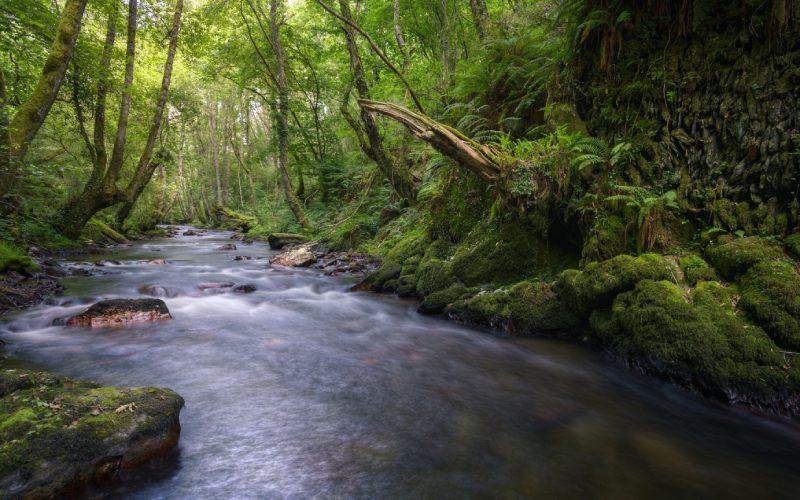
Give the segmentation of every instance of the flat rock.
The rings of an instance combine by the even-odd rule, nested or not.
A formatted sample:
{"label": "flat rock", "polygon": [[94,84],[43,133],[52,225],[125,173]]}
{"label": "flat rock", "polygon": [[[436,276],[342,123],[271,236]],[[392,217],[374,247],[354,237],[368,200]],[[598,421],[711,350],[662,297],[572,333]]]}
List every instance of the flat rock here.
{"label": "flat rock", "polygon": [[185,401],[172,390],[157,388],[115,388],[77,381],[50,373],[0,368],[0,495],[4,498],[55,498],[66,494],[75,495],[82,486],[109,481],[121,470],[141,464],[171,449],[177,444],[180,434],[179,415]]}
{"label": "flat rock", "polygon": [[167,263],[168,262],[164,259],[153,259],[146,261],[145,264],[152,265],[166,265]]}
{"label": "flat rock", "polygon": [[98,302],[85,311],[75,316],[69,318],[64,322],[68,326],[84,326],[94,328],[98,328],[118,326],[126,326],[134,324],[163,321],[172,319],[166,304],[161,299],[115,299]]}
{"label": "flat rock", "polygon": [[312,243],[307,244],[291,247],[285,250],[280,254],[271,259],[270,262],[272,265],[276,265],[288,267],[308,267],[312,265],[318,260],[312,249]]}
{"label": "flat rock", "polygon": [[278,250],[288,246],[302,244],[308,242],[308,238],[302,235],[287,233],[271,233],[267,239],[271,249]]}

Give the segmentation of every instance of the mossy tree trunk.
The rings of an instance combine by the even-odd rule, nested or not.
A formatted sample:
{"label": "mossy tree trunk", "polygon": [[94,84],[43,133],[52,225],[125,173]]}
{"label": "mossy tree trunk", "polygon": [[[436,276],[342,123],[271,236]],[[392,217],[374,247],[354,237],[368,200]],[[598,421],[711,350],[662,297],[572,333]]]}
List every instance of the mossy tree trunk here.
{"label": "mossy tree trunk", "polygon": [[289,206],[299,224],[306,230],[311,230],[312,227],[297,199],[292,187],[288,166],[288,155],[289,143],[288,128],[289,106],[289,91],[286,78],[285,63],[285,56],[280,33],[280,22],[278,18],[278,0],[270,0],[270,15],[269,19],[270,37],[275,60],[275,73],[277,96],[276,110],[274,114],[275,118],[279,154],[278,161],[281,183]]}
{"label": "mossy tree trunk", "polygon": [[[414,203],[416,199],[416,188],[410,172],[399,162],[389,156],[384,149],[382,137],[371,111],[362,107],[361,116],[363,127],[358,127],[351,118],[347,120],[359,135],[362,129],[366,141],[360,138],[359,141],[366,155],[376,163],[378,167],[389,180],[395,191],[402,197],[407,199],[410,203]],[[360,99],[370,99],[370,92],[357,43],[350,8],[347,0],[340,0],[341,17],[345,20],[342,26],[346,39],[347,46],[350,57],[351,68],[357,93]],[[343,105],[345,118],[348,118],[345,101]],[[350,98],[348,93],[345,98]]]}
{"label": "mossy tree trunk", "polygon": [[[0,198],[8,194],[15,184],[18,176],[19,163],[24,157],[29,146],[44,122],[58,94],[64,79],[67,68],[72,57],[79,32],[87,0],[68,0],[62,10],[58,27],[41,75],[34,89],[0,133]],[[0,97],[4,106],[6,97]]]}
{"label": "mossy tree trunk", "polygon": [[470,6],[472,13],[473,19],[479,39],[482,41],[486,38],[488,19],[488,12],[485,0],[470,0]]}
{"label": "mossy tree trunk", "polygon": [[405,126],[414,136],[428,143],[438,151],[472,172],[486,183],[496,185],[502,189],[501,180],[506,169],[500,157],[493,149],[488,146],[480,144],[470,139],[457,130],[440,123],[426,116],[395,104],[359,99],[358,103],[365,112],[373,112],[381,114],[394,120]]}

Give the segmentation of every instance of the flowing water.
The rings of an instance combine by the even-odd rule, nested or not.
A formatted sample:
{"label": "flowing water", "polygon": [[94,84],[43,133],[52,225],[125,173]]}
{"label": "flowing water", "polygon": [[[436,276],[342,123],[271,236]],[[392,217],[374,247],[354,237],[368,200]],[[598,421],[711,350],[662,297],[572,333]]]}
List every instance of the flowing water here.
{"label": "flowing water", "polygon": [[[391,297],[347,292],[351,280],[325,276],[316,270],[270,269],[266,260],[233,261],[235,255],[266,257],[273,253],[260,243],[220,252],[229,234],[211,232],[205,235],[150,241],[97,258],[119,261],[92,268],[104,275],[64,278],[67,289],[62,297],[10,319],[2,326],[12,363],[25,363],[108,385],[129,386],[149,385],[173,388],[185,398],[180,446],[170,455],[127,474],[121,482],[95,495],[147,498],[420,498],[486,497],[501,498],[800,498],[800,431],[795,427],[708,402],[684,391],[629,372],[603,354],[573,344],[535,339],[507,339],[415,313],[415,304]],[[76,313],[100,298],[139,296],[137,289],[151,283],[185,295],[165,299],[174,321],[127,329],[93,330],[50,325],[54,319]],[[197,288],[203,282],[253,283],[258,291],[244,295]],[[149,265],[143,259],[166,258],[168,265]]]}

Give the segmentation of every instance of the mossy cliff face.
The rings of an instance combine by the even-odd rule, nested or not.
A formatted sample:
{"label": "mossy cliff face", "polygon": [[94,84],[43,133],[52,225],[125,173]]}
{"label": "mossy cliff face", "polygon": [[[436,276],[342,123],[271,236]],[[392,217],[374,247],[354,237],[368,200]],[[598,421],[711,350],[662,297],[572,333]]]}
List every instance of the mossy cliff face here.
{"label": "mossy cliff face", "polygon": [[174,447],[180,435],[179,413],[185,402],[180,396],[168,389],[146,388],[118,389],[80,382],[49,373],[0,368],[0,497],[44,498],[75,491],[83,484],[110,480],[118,470],[139,464]]}
{"label": "mossy cliff face", "polygon": [[788,24],[782,33],[771,32],[770,8],[753,2],[710,1],[694,2],[687,19],[671,18],[643,3],[627,2],[634,19],[624,26],[624,37],[608,68],[600,68],[602,44],[584,47],[577,62],[578,110],[593,135],[630,138],[644,147],[645,155],[658,167],[642,171],[642,181],[675,190],[694,207],[712,212],[713,224],[727,230],[764,235],[783,234],[797,225],[800,209],[796,196],[800,173],[800,58],[800,17],[787,14]]}

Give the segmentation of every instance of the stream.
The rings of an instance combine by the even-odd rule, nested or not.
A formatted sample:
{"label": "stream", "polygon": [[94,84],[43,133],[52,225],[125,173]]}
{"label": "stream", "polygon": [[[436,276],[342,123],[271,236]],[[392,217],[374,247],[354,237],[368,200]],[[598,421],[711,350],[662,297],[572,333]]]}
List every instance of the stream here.
{"label": "stream", "polygon": [[[82,266],[102,274],[64,278],[65,293],[44,305],[17,314],[0,324],[10,364],[33,366],[108,385],[169,387],[185,397],[180,446],[167,456],[125,474],[119,482],[92,494],[97,497],[162,498],[522,498],[800,498],[800,431],[796,426],[720,405],[624,368],[605,354],[580,345],[549,340],[504,338],[437,318],[418,316],[415,303],[377,294],[347,292],[354,278],[326,276],[318,270],[270,268],[263,258],[275,254],[264,244],[241,245],[236,251],[221,251],[231,233],[209,231],[205,234],[141,242],[94,257]],[[165,300],[175,320],[136,328],[99,330],[51,326],[54,319],[76,314],[100,298],[139,297],[139,288],[152,283],[182,294]],[[245,295],[197,288],[202,282],[252,283],[258,291]],[[145,259],[167,259],[167,265],[148,265]],[[254,260],[234,261],[236,255],[250,255]]]}

